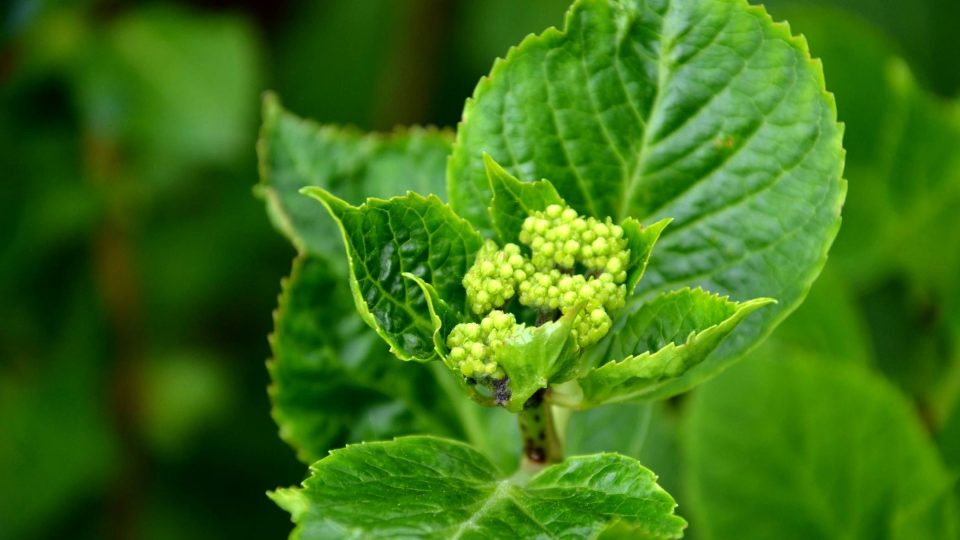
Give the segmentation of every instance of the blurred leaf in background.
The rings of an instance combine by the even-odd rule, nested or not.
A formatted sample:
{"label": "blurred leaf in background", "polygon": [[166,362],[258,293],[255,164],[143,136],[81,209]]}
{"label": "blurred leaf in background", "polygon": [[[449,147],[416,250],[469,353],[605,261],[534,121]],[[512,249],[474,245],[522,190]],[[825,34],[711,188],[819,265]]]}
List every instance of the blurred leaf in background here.
{"label": "blurred leaf in background", "polygon": [[[498,13],[476,2],[419,1],[169,1],[163,2],[14,0],[0,7],[0,227],[7,232],[0,244],[0,466],[0,538],[109,537],[166,538],[279,537],[289,530],[287,517],[264,496],[266,489],[297,482],[305,472],[277,435],[266,393],[269,316],[293,252],[273,230],[250,190],[257,176],[254,150],[261,92],[274,87],[301,113],[319,120],[389,130],[400,122],[453,126],[472,87],[496,57],[527,33],[561,21],[568,2],[499,3]],[[474,418],[473,434],[500,433],[485,444],[500,464],[515,460],[516,426],[495,415]],[[380,406],[349,438],[378,438],[396,428],[390,407]],[[479,23],[483,40],[463,39]],[[413,401],[418,406],[446,412],[442,404]]]}
{"label": "blurred leaf in background", "polygon": [[[3,388],[0,400],[0,470],[13,471],[0,488],[0,534],[19,538],[70,537],[150,537],[160,512],[203,537],[231,531],[226,515],[244,508],[260,508],[232,532],[279,530],[285,519],[265,504],[262,494],[285,469],[292,480],[300,475],[275,437],[262,388],[267,318],[289,251],[271,233],[249,191],[258,97],[262,83],[260,45],[251,26],[241,16],[200,13],[192,8],[158,5],[142,8],[84,3],[15,2],[9,43],[4,44],[0,94],[0,164],[4,169],[2,225],[13,234],[0,247],[0,288],[6,301],[0,311]],[[195,482],[199,472],[213,485],[237,494],[220,505]]]}
{"label": "blurred leaf in background", "polygon": [[701,538],[801,538],[955,538],[960,532],[956,502],[952,497],[952,481],[915,414],[897,390],[861,366],[833,364],[799,354],[777,359],[759,358],[736,367],[695,395],[685,425],[689,502]]}
{"label": "blurred leaf in background", "polygon": [[819,342],[820,351],[834,358],[863,357],[863,353],[834,354],[853,345],[862,352],[869,347],[870,363],[892,378],[917,401],[922,414],[939,423],[938,385],[948,384],[954,358],[946,309],[958,286],[955,275],[960,266],[960,217],[955,210],[960,204],[960,122],[960,101],[947,101],[921,89],[889,40],[858,18],[835,9],[786,9],[784,15],[816,45],[815,54],[822,57],[831,89],[836,93],[841,119],[847,123],[847,172],[850,192],[843,225],[827,269],[827,277],[814,285],[811,302],[777,336],[792,336],[795,342],[810,338],[812,322],[834,333],[830,343]]}
{"label": "blurred leaf in background", "polygon": [[[278,436],[266,391],[270,314],[295,251],[275,232],[250,189],[255,182],[259,95],[270,87],[304,118],[390,132],[398,124],[454,126],[478,78],[522,36],[561,23],[568,0],[365,0],[357,2],[297,0],[72,1],[11,0],[0,9],[0,320],[0,538],[157,538],[280,537],[290,531],[288,517],[263,495],[267,489],[298,482],[305,471]],[[893,512],[893,523],[857,519],[897,535],[903,525],[948,526],[949,499],[939,497],[960,472],[960,214],[960,105],[960,41],[954,32],[960,9],[957,1],[878,2],[871,0],[770,0],[771,12],[808,37],[814,55],[821,57],[846,130],[848,194],[844,224],[827,268],[803,306],[744,364],[690,400],[599,409],[570,418],[570,452],[617,450],[642,459],[694,517],[688,537],[721,537],[735,511],[704,505],[703,497],[732,471],[783,495],[761,503],[791,502],[798,520],[830,514],[782,487],[791,476],[767,474],[753,448],[761,439],[728,437],[750,421],[771,445],[823,450],[814,461],[857,481],[856,490],[924,494],[912,508],[862,497],[848,499],[857,511]],[[516,426],[507,415],[479,416],[445,409],[442,396],[424,406],[468,421],[463,433],[503,464],[515,458]],[[375,391],[344,402],[342,411],[369,420],[339,440],[384,437],[407,412]],[[896,446],[865,431],[839,456],[826,441],[859,434],[843,422],[883,417],[902,434]],[[918,472],[908,485],[856,467],[864,460],[911,460]],[[784,404],[776,388],[810,407],[760,416]],[[365,355],[333,354],[327,348],[322,359],[348,366]],[[337,270],[315,262],[316,275],[329,287]],[[829,485],[815,495],[836,497],[843,486]],[[418,370],[430,385],[434,375]]]}

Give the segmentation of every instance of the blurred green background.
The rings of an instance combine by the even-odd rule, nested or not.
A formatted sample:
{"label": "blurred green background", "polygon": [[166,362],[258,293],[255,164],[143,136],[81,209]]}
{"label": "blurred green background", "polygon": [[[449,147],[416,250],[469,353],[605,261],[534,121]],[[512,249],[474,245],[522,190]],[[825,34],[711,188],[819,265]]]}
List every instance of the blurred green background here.
{"label": "blurred green background", "polygon": [[[568,0],[207,0],[154,2],[6,0],[0,9],[0,538],[279,538],[290,530],[288,516],[266,498],[265,490],[300,482],[306,470],[277,435],[265,389],[271,312],[295,251],[271,228],[261,202],[251,194],[258,177],[255,147],[262,91],[275,89],[292,112],[322,121],[384,131],[403,124],[456,125],[466,96],[495,59],[525,35],[561,23]],[[879,379],[908,406],[920,445],[931,446],[955,479],[960,466],[960,149],[960,3],[955,0],[876,1],[869,0],[770,1],[767,8],[808,37],[814,55],[822,58],[847,131],[849,193],[844,226],[827,269],[801,310],[744,364],[692,396],[640,411],[643,441],[605,440],[581,422],[572,425],[573,448],[619,449],[643,457],[684,505],[711,495],[709,483],[684,480],[682,470],[696,470],[704,408],[763,376],[753,363],[799,357],[851,365],[851,378]],[[701,501],[695,516],[708,520],[711,512]]]}

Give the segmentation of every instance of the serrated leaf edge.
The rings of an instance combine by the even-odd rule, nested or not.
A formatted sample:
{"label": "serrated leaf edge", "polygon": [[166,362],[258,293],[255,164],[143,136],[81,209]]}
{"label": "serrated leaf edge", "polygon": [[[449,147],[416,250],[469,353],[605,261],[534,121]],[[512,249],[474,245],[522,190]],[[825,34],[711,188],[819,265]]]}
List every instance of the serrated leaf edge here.
{"label": "serrated leaf edge", "polygon": [[[757,298],[742,302],[731,301],[728,296],[723,296],[706,291],[701,288],[687,288],[668,292],[665,296],[677,294],[689,291],[701,291],[712,298],[735,305],[735,312],[722,321],[698,331],[691,332],[686,338],[682,344],[672,342],[655,351],[646,351],[638,355],[632,355],[620,360],[612,360],[589,371],[583,379],[587,379],[596,374],[605,374],[629,369],[632,365],[650,361],[654,357],[671,354],[689,347],[699,340],[709,337],[717,333],[730,333],[748,316],[763,307],[779,302],[773,298]],[[642,397],[642,395],[625,395],[614,399],[610,399],[597,402],[584,401],[575,405],[577,409],[585,409],[600,405],[633,400]],[[675,378],[683,375],[697,364],[688,367],[682,372],[661,381],[655,384],[664,384]],[[656,389],[651,387],[650,394]]]}
{"label": "serrated leaf edge", "polygon": [[284,107],[276,93],[267,90],[262,97],[261,115],[262,119],[256,144],[259,179],[252,189],[255,196],[264,201],[267,213],[275,228],[290,241],[299,254],[309,252],[304,241],[300,237],[280,199],[279,193],[271,181],[269,158],[270,144],[268,134],[284,115],[290,121],[307,127],[312,131],[341,140],[362,140],[379,145],[387,144],[418,136],[436,136],[445,139],[452,144],[456,134],[449,128],[440,128],[432,125],[418,126],[398,126],[389,132],[366,132],[350,125],[321,123],[309,118],[298,116]]}

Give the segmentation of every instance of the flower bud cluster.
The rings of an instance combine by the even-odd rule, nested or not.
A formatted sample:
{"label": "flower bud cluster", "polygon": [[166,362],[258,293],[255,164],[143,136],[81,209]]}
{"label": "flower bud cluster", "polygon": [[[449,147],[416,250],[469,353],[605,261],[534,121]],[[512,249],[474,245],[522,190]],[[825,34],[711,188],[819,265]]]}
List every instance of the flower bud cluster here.
{"label": "flower bud cluster", "polygon": [[532,273],[532,278],[519,284],[520,303],[524,305],[542,310],[560,310],[565,313],[579,305],[591,305],[613,310],[623,307],[626,294],[626,286],[617,282],[611,273],[603,273],[598,276],[585,277],[579,274],[566,274],[555,268],[545,272],[539,271]]}
{"label": "flower bud cluster", "polygon": [[513,315],[499,310],[518,293],[521,305],[547,313],[578,311],[570,332],[580,349],[597,342],[609,332],[612,322],[608,312],[623,307],[626,295],[626,272],[630,255],[623,229],[608,218],[604,221],[580,217],[574,209],[551,204],[544,211],[531,214],[523,223],[519,238],[530,250],[531,257],[527,258],[517,244],[507,244],[501,249],[492,241],[487,241],[478,253],[476,260],[463,279],[469,306],[475,314],[487,316],[479,323],[461,323],[448,336],[449,358],[466,378],[504,377],[495,359],[495,351],[520,327]]}
{"label": "flower bud cluster", "polygon": [[589,306],[582,311],[574,322],[574,326],[571,333],[578,344],[581,348],[597,342],[608,333],[612,324],[612,321],[606,310],[601,307],[587,305]]}
{"label": "flower bud cluster", "polygon": [[474,378],[487,377],[502,378],[503,374],[495,360],[494,352],[518,329],[524,325],[517,325],[514,315],[496,310],[491,312],[479,323],[465,323],[457,325],[448,336],[446,345],[450,348],[449,357],[465,377]]}
{"label": "flower bud cluster", "polygon": [[[519,240],[531,248],[533,265],[536,270],[529,281],[518,284],[521,304],[544,310],[559,310],[565,314],[577,308],[583,307],[574,322],[572,333],[581,348],[595,343],[609,331],[611,320],[607,311],[618,309],[624,305],[626,294],[626,272],[630,255],[623,229],[609,218],[604,221],[580,217],[575,210],[551,204],[545,211],[532,214],[524,221]],[[587,275],[574,273],[578,264],[587,270]]]}
{"label": "flower bud cluster", "polygon": [[609,217],[604,222],[591,217],[586,218],[580,217],[575,210],[557,205],[549,205],[544,212],[536,212],[523,222],[519,240],[531,248],[533,265],[538,269],[558,267],[563,269],[572,270],[578,262],[590,272],[612,274],[617,283],[623,283],[626,278],[626,271],[629,261],[629,252],[622,227],[615,225]]}
{"label": "flower bud cluster", "polygon": [[533,272],[533,265],[522,255],[519,247],[515,244],[507,244],[501,251],[493,240],[488,240],[478,253],[476,261],[464,276],[463,283],[467,294],[468,302],[475,313],[481,315],[503,306],[515,294],[517,285],[526,281]]}

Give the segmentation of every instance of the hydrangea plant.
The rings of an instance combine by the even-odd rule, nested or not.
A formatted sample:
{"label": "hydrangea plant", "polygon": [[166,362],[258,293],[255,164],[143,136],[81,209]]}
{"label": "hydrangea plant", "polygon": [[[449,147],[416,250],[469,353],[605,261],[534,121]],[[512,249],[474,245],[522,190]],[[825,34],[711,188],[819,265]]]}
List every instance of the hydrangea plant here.
{"label": "hydrangea plant", "polygon": [[[292,514],[299,538],[582,538],[614,533],[633,538],[679,538],[686,525],[653,473],[632,458],[611,454],[566,457],[563,452],[565,419],[571,414],[610,403],[655,400],[678,394],[713,376],[738,359],[799,304],[820,270],[837,229],[844,194],[842,132],[818,62],[811,59],[805,41],[743,0],[576,0],[563,27],[529,37],[495,64],[468,102],[456,134],[418,128],[385,136],[369,136],[301,121],[267,97],[261,143],[262,193],[273,219],[300,251],[277,312],[271,392],[281,433],[313,467],[302,487],[276,490],[271,496]],[[500,426],[480,408],[516,414],[522,459],[516,472],[504,471]],[[339,299],[349,296],[370,334],[339,308]],[[335,253],[345,248],[346,266],[341,275]],[[326,454],[337,442],[363,442]],[[374,333],[395,359],[379,354]],[[380,442],[372,440],[421,433]]]}

